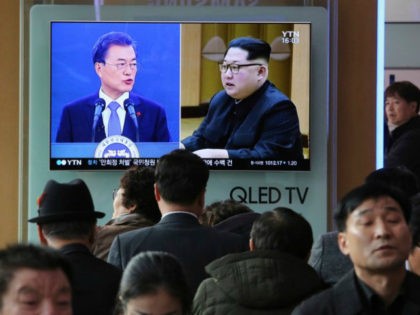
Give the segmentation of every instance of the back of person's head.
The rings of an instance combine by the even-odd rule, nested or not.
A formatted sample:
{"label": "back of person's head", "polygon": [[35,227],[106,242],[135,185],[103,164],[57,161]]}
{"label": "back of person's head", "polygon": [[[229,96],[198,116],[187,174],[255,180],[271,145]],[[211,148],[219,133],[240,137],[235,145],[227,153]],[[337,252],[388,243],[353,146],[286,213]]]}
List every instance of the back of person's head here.
{"label": "back of person's head", "polygon": [[153,222],[157,222],[160,220],[161,216],[154,194],[154,168],[150,167],[143,167],[143,168],[135,166],[128,169],[123,175],[120,180],[120,188],[124,189],[124,194],[122,194],[122,203],[124,207],[128,208],[133,205],[136,206],[133,212],[141,214]]}
{"label": "back of person's head", "polygon": [[340,232],[346,231],[346,223],[347,219],[352,212],[365,201],[371,199],[375,200],[382,197],[389,197],[395,200],[400,206],[407,224],[410,220],[411,208],[411,204],[409,198],[399,189],[393,186],[377,182],[373,182],[371,183],[366,183],[353,189],[342,198],[334,213],[334,217],[337,227]]}
{"label": "back of person's head", "polygon": [[75,220],[55,222],[43,223],[39,224],[45,236],[50,239],[69,240],[80,240],[93,241],[96,225],[96,219],[86,219],[82,220]]}
{"label": "back of person's head", "polygon": [[393,97],[398,96],[408,102],[416,102],[417,106],[416,111],[419,112],[420,100],[420,89],[410,81],[396,81],[387,87],[385,91],[385,98],[388,97]]}
{"label": "back of person's head", "polygon": [[136,49],[136,45],[132,38],[126,33],[122,32],[110,32],[105,34],[104,34],[98,38],[93,47],[92,52],[92,59],[94,64],[98,62],[101,63],[105,63],[105,59],[109,48],[114,45],[117,46],[132,46],[135,51]]}
{"label": "back of person's head", "polygon": [[276,250],[293,255],[301,259],[307,260],[313,243],[313,237],[311,225],[303,216],[288,208],[282,207],[278,207],[271,211],[262,213],[258,219],[254,221],[251,232],[251,238],[254,244],[256,250]]}
{"label": "back of person's head", "polygon": [[244,204],[238,201],[231,199],[226,199],[226,200],[214,202],[206,206],[203,214],[200,218],[200,222],[201,222],[205,225],[213,226],[227,219],[228,218],[238,214],[252,212],[250,208]]}
{"label": "back of person's head", "polygon": [[[148,251],[135,255],[129,262],[123,274],[120,285],[119,295],[119,307],[124,313],[130,300],[143,296],[157,294],[160,290],[164,290],[168,295],[177,300],[182,308],[182,314],[188,314],[190,310],[192,299],[189,287],[187,283],[184,271],[176,257],[171,254],[164,252],[158,252]],[[155,301],[155,304],[159,304],[159,301]]]}
{"label": "back of person's head", "polygon": [[396,166],[398,167],[382,168],[374,171],[367,176],[365,180],[366,183],[382,183],[386,185],[391,185],[397,188],[406,193],[408,197],[411,197],[418,193],[420,189],[417,177],[411,170],[404,166]]}
{"label": "back of person's head", "polygon": [[200,195],[205,190],[209,176],[209,169],[203,160],[197,155],[186,150],[177,149],[161,157],[157,164],[155,172],[155,182],[161,196],[165,201],[182,205],[191,205]]}
{"label": "back of person's head", "polygon": [[[0,297],[2,297],[8,289],[9,284],[18,270],[25,269],[30,269],[40,271],[51,271],[60,270],[65,274],[70,284],[72,279],[71,267],[65,258],[64,258],[57,252],[49,248],[34,245],[19,244],[15,245],[12,245],[0,250]],[[2,306],[2,298],[0,298],[0,310]]]}
{"label": "back of person's head", "polygon": [[[247,60],[264,59],[268,63],[270,59],[271,47],[268,43],[260,39],[249,37],[240,37],[232,40],[229,44],[227,51],[231,48],[239,48],[244,50],[248,52]],[[226,50],[225,56],[227,52]]]}

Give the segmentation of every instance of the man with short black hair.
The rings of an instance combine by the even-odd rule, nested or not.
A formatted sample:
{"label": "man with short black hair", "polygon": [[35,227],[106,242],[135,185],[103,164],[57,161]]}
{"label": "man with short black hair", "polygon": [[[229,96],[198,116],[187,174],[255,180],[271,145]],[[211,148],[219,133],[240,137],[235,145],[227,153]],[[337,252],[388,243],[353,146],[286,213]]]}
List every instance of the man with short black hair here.
{"label": "man with short black hair", "polygon": [[405,265],[412,246],[412,238],[408,224],[410,218],[411,206],[409,199],[400,191],[390,186],[377,183],[368,183],[354,189],[343,198],[334,215],[339,230],[338,243],[341,251],[351,259],[355,269],[348,273],[332,287],[304,301],[294,310],[293,315],[334,314],[344,315],[371,314],[391,314],[416,315],[420,314],[420,277],[406,270]]}
{"label": "man with short black hair", "polygon": [[32,245],[19,244],[10,246],[4,249],[0,250],[0,314],[15,315],[36,315],[40,314],[47,315],[72,315],[71,272],[71,268],[68,262],[58,253],[52,250]]}
{"label": "man with short black hair", "polygon": [[403,165],[410,169],[417,177],[417,179],[420,183],[420,151],[417,149],[420,145],[420,119],[419,115],[420,99],[420,90],[414,83],[407,81],[396,81],[387,87],[385,91],[385,111],[388,129],[386,135],[386,152],[384,162],[385,167],[393,167]]}
{"label": "man with short black hair", "polygon": [[[320,277],[329,285],[333,285],[344,275],[354,267],[349,257],[345,255],[340,251],[337,240],[338,236],[338,231],[332,231],[321,235],[312,248],[309,263],[317,272]],[[365,183],[381,183],[385,185],[390,185],[397,188],[406,193],[409,198],[414,197],[419,191],[419,185],[416,175],[407,168],[402,165],[397,167],[381,168],[370,173],[365,179]]]}
{"label": "man with short black hair", "polygon": [[315,272],[307,263],[313,240],[312,229],[308,221],[299,214],[288,208],[277,208],[271,211],[265,212],[253,223],[249,245],[250,251],[237,254],[229,254],[211,263],[205,267],[211,277],[201,283],[194,299],[193,314],[276,314],[290,314],[296,304],[313,293],[323,289],[324,285]]}
{"label": "man with short black hair", "polygon": [[203,158],[264,159],[277,158],[287,160],[302,160],[303,156],[299,121],[295,105],[276,87],[268,79],[268,65],[272,46],[260,39],[249,37],[234,38],[230,43],[222,61],[219,65],[223,90],[214,95],[210,101],[208,113],[196,131],[190,136],[182,140],[184,147]]}
{"label": "man with short black hair", "polygon": [[120,234],[113,241],[108,258],[109,262],[122,269],[126,267],[130,259],[139,252],[152,250],[169,252],[176,256],[180,261],[185,271],[190,286],[193,293],[202,280],[207,277],[204,266],[213,260],[231,252],[237,252],[245,250],[246,244],[239,235],[216,231],[210,227],[201,226],[197,218],[202,214],[205,202],[205,191],[209,175],[208,168],[202,159],[196,155],[185,150],[175,150],[170,153],[162,156],[159,160],[155,170],[155,196],[162,214],[162,218],[156,225]]}
{"label": "man with short black hair", "polygon": [[38,236],[42,244],[56,249],[66,257],[71,264],[73,275],[73,310],[75,315],[112,314],[121,276],[121,270],[95,257],[90,250],[95,237],[96,219],[105,216],[102,212],[95,211],[89,189],[80,178],[67,183],[59,183],[53,180],[48,181],[42,194],[38,199],[38,216],[28,221],[38,223]]}
{"label": "man with short black hair", "polygon": [[[122,32],[108,32],[98,38],[92,49],[92,60],[95,71],[101,83],[99,91],[74,101],[64,106],[55,142],[100,142],[105,138],[114,135],[120,135],[128,138],[135,142],[169,142],[171,138],[168,128],[165,109],[158,103],[132,92],[136,77],[138,66],[136,44],[129,34]],[[132,108],[132,114],[129,113]]]}

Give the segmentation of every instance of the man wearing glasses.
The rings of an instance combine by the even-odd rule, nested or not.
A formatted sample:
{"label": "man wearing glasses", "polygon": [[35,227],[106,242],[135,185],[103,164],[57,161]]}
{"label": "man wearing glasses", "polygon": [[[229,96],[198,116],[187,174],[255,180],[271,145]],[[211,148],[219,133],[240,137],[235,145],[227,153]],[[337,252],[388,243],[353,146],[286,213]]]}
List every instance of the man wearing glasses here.
{"label": "man wearing glasses", "polygon": [[182,144],[188,149],[203,158],[266,159],[274,158],[278,159],[299,160],[303,159],[302,147],[300,137],[299,122],[297,112],[294,104],[268,80],[268,65],[271,49],[269,44],[259,39],[248,37],[232,39],[225,54],[223,61],[219,66],[221,74],[221,79],[224,90],[217,93],[210,101],[208,113],[199,127],[192,135],[182,140]]}
{"label": "man wearing glasses", "polygon": [[56,139],[57,142],[101,142],[104,138],[114,135],[122,135],[136,142],[167,142],[171,140],[167,124],[166,112],[159,104],[130,92],[133,88],[137,71],[139,66],[136,57],[136,47],[134,42],[128,34],[121,32],[110,32],[101,36],[94,45],[92,54],[95,71],[101,82],[101,86],[99,92],[75,101],[64,107]]}

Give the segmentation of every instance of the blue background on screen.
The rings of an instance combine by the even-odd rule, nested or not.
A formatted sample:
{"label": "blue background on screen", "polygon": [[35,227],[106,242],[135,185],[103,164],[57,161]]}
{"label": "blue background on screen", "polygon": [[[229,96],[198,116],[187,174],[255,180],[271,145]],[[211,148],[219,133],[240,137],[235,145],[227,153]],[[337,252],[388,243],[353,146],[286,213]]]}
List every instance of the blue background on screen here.
{"label": "blue background on screen", "polygon": [[140,65],[132,92],[139,94],[160,104],[165,108],[168,121],[168,127],[173,141],[179,141],[180,105],[180,25],[176,23],[138,23],[116,22],[51,22],[51,142],[55,141],[63,107],[70,102],[87,95],[98,92],[101,83],[95,72],[92,60],[92,48],[97,39],[103,34],[112,31],[122,31],[128,33],[137,44],[137,60]]}

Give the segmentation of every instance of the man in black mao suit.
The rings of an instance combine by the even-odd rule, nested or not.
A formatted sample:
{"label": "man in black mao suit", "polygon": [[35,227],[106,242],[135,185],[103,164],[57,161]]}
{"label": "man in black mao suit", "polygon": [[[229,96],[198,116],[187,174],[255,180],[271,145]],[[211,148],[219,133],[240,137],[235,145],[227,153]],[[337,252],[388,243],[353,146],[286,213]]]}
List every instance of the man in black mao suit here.
{"label": "man in black mao suit", "polygon": [[77,179],[67,183],[61,183],[51,180],[47,183],[42,194],[38,199],[39,211],[39,216],[28,220],[38,224],[38,236],[42,244],[56,249],[70,262],[72,274],[72,306],[74,315],[90,315],[95,314],[112,315],[121,277],[121,270],[97,258],[91,253],[90,248],[94,239],[96,227],[96,219],[104,216],[104,213],[95,211],[92,199],[87,186],[82,180]]}
{"label": "man in black mao suit", "polygon": [[203,211],[205,200],[205,190],[209,174],[208,168],[201,158],[194,154],[185,150],[176,150],[161,157],[155,170],[155,196],[162,214],[162,219],[155,226],[143,228],[118,235],[114,240],[107,261],[118,267],[124,269],[131,258],[139,252],[151,250],[169,252],[176,256],[182,264],[192,291],[195,292],[201,281],[208,277],[204,268],[210,262],[229,253],[245,251],[248,244],[239,235],[223,232],[219,232],[211,228],[200,225],[198,217]]}
{"label": "man in black mao suit", "polygon": [[411,209],[411,205],[406,196],[401,191],[389,186],[379,183],[368,183],[354,189],[343,198],[334,216],[339,230],[338,239],[340,250],[352,260],[355,269],[348,273],[332,287],[305,300],[293,311],[292,315],[334,314],[341,315],[385,314],[394,315],[420,315],[420,277],[406,270],[405,264],[412,247],[412,237],[408,225]]}
{"label": "man in black mao suit", "polygon": [[[135,41],[127,34],[122,32],[109,32],[101,36],[94,45],[92,59],[96,72],[101,82],[101,86],[99,92],[72,102],[64,107],[56,137],[56,142],[100,142],[106,137],[114,135],[121,135],[130,139],[134,142],[167,142],[171,140],[167,124],[166,112],[159,104],[131,92],[133,88],[137,72],[137,57]],[[118,128],[111,122],[113,116],[117,114]],[[111,105],[116,104],[115,112]],[[115,126],[109,128],[110,123]]]}

